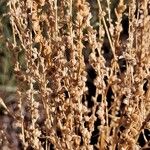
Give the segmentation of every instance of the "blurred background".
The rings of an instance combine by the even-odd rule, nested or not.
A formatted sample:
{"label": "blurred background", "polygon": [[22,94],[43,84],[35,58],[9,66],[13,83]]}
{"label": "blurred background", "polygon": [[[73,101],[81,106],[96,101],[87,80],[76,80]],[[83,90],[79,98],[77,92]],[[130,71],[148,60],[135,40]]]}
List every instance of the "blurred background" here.
{"label": "blurred background", "polygon": [[[7,4],[8,0],[0,0],[0,96],[6,103],[14,98],[13,94],[15,93],[16,89],[16,85],[15,78],[13,72],[13,59],[11,49],[8,49],[7,46],[7,38],[9,37],[11,41],[12,34],[11,33],[11,26],[9,20],[9,15],[7,14],[8,10],[8,8]],[[0,106],[0,112],[2,109],[1,104]]]}

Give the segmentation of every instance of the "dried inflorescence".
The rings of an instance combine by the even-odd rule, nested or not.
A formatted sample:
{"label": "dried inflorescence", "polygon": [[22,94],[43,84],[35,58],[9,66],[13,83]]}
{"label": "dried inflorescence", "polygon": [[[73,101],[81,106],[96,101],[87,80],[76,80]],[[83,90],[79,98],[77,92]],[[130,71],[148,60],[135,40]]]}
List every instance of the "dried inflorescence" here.
{"label": "dried inflorescence", "polygon": [[[93,6],[90,1],[82,0],[58,0],[53,1],[47,0],[29,0],[23,1],[14,0],[8,2],[10,21],[12,28],[13,41],[8,39],[8,46],[14,54],[15,63],[14,70],[18,82],[17,95],[17,100],[18,108],[15,114],[14,123],[19,130],[17,134],[20,145],[16,141],[16,147],[22,146],[25,149],[68,149],[108,149],[113,150],[118,149],[123,150],[140,149],[140,147],[149,147],[149,136],[143,135],[149,132],[150,86],[149,87],[150,52],[150,30],[149,1],[139,1],[131,0],[130,3],[120,0],[113,11],[110,9],[114,7],[113,2],[107,0],[104,6],[100,0],[96,0],[97,9],[92,10]],[[1,147],[7,146],[6,142],[0,143]],[[141,136],[144,136],[144,142],[140,142]],[[24,60],[19,59],[21,53]],[[95,17],[91,14],[99,14]],[[111,16],[111,12],[116,13]],[[7,137],[2,139],[6,141]],[[2,132],[0,134],[6,134]]]}

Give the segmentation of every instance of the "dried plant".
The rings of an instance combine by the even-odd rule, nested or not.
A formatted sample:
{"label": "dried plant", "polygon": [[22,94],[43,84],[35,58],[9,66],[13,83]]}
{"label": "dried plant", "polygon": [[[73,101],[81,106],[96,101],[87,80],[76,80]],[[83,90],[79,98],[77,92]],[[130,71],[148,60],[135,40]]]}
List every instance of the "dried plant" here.
{"label": "dried plant", "polygon": [[[150,34],[150,1],[146,0],[142,1],[130,0],[130,2],[121,0],[117,2],[108,0],[103,3],[99,0],[95,1],[77,0],[32,0],[14,0],[8,2],[9,12],[6,14],[9,16],[12,29],[12,37],[7,39],[7,45],[13,55],[14,71],[17,81],[16,106],[15,110],[11,110],[6,103],[9,117],[10,112],[14,111],[14,116],[12,119],[12,126],[13,134],[9,136],[7,126],[1,131],[0,136],[3,137],[0,146],[3,149],[24,149],[47,150],[51,149],[62,150],[66,149],[71,150],[90,149],[109,150],[135,150],[150,147],[150,116]],[[15,142],[10,142],[13,135],[16,138]]]}

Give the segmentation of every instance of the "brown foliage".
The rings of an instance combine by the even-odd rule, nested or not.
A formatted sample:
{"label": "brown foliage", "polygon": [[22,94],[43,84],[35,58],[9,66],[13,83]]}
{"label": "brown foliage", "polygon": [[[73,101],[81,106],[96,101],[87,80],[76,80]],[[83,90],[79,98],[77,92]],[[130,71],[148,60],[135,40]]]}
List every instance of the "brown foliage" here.
{"label": "brown foliage", "polygon": [[[149,120],[150,122],[150,76],[150,27],[149,4],[148,0],[140,1],[131,0],[129,4],[124,4],[123,0],[120,0],[114,11],[116,20],[112,20],[110,1],[106,1],[105,12],[100,0],[96,2],[98,9],[92,10],[92,6],[85,0],[63,0],[59,1],[41,0],[13,0],[8,3],[13,34],[13,42],[9,42],[7,46],[11,47],[15,57],[15,72],[17,81],[18,110],[15,114],[14,124],[20,129],[17,134],[24,149],[32,148],[42,150],[42,149],[71,150],[88,149],[113,150],[117,149],[122,150],[133,150],[150,146],[148,139],[144,134],[145,130],[149,131],[150,127]],[[20,52],[24,53],[24,64],[21,64],[18,58]],[[144,135],[144,145],[141,146],[139,140],[140,134]],[[90,24],[93,17],[96,17],[95,21],[96,26]],[[4,141],[1,147],[11,144]],[[95,10],[98,16],[93,16]],[[6,141],[7,136],[2,140]]]}

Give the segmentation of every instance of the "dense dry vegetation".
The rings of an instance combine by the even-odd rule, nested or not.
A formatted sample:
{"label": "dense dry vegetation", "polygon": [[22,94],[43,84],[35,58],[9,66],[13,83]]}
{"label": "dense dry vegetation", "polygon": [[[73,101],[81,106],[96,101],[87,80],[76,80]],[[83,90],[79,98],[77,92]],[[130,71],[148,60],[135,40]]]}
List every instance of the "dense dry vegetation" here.
{"label": "dense dry vegetation", "polygon": [[[13,98],[9,96],[2,97],[0,100],[2,106],[0,120],[0,149],[5,150],[19,150],[23,149],[32,150],[81,150],[131,150],[150,149],[150,1],[146,0],[114,1],[107,0],[103,1],[97,0],[22,0],[9,0],[2,2],[7,2],[7,8],[3,16],[1,24],[1,37],[6,46],[9,51],[9,55],[14,68],[14,72],[17,87],[16,94],[13,93]],[[6,37],[5,28],[6,26],[5,19],[9,28],[9,33]]]}

